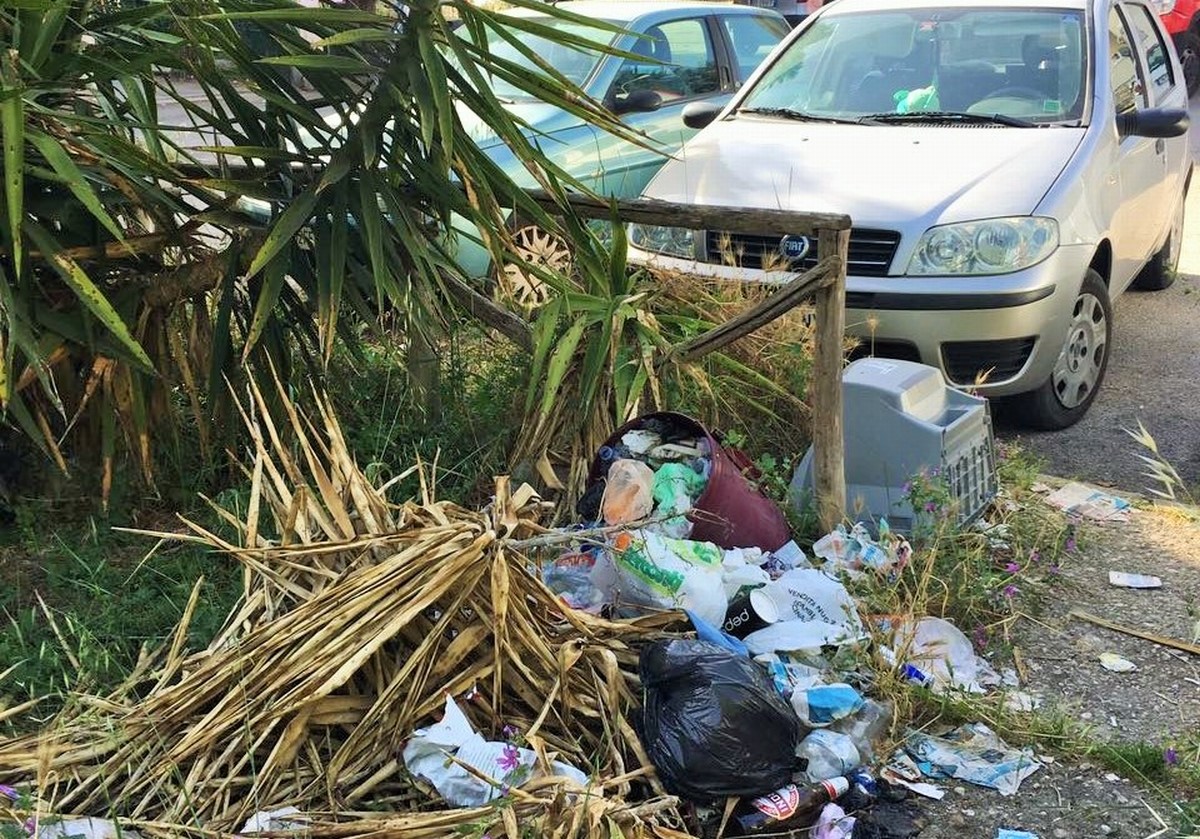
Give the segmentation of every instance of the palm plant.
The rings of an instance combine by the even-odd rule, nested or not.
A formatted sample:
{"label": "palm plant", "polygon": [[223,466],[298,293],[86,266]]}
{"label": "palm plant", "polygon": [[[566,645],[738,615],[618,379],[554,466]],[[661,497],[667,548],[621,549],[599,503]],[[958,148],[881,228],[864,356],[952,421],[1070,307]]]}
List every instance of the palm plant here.
{"label": "palm plant", "polygon": [[[225,382],[267,361],[284,376],[296,363],[317,374],[340,338],[353,342],[361,332],[347,328],[347,318],[368,322],[392,311],[410,332],[438,324],[454,263],[443,231],[455,213],[471,222],[498,256],[505,243],[502,220],[509,209],[550,224],[544,212],[472,143],[456,112],[463,105],[482,117],[552,192],[565,180],[546,163],[489,89],[491,76],[615,131],[620,126],[520,42],[523,33],[588,43],[528,19],[509,19],[501,31],[538,69],[493,57],[483,46],[497,16],[463,0],[410,2],[396,17],[355,10],[301,8],[290,0],[158,0],[118,10],[85,0],[26,0],[0,8],[0,116],[4,193],[0,206],[0,407],[65,470],[72,452],[99,452],[106,493],[123,440],[149,483],[162,436],[177,436],[181,416],[192,415],[201,449],[214,448],[226,407]],[[238,196],[271,199],[282,211],[265,227],[238,211]],[[165,125],[162,102],[185,115],[188,128]],[[194,77],[199,93],[172,82],[170,72]],[[461,19],[464,37],[451,33],[446,5]]]}

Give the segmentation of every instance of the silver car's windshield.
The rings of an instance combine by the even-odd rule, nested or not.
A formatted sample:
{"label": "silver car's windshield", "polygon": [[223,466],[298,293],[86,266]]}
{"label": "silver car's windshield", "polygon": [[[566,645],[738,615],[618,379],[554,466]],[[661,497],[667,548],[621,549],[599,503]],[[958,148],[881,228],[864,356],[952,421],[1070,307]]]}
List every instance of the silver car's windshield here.
{"label": "silver car's windshield", "polygon": [[[506,34],[519,42],[577,86],[588,81],[602,54],[598,51],[561,43],[516,29],[507,29]],[[540,25],[571,37],[607,46],[614,38],[613,31],[595,26],[544,16],[535,16],[534,20]],[[541,73],[540,69],[527,54],[523,52],[499,31],[489,30],[487,34],[487,50],[493,56],[519,65],[521,69]],[[497,76],[492,76],[493,91],[498,97],[511,99],[529,98],[529,94]],[[458,33],[464,37],[468,36],[464,26]]]}
{"label": "silver car's windshield", "polygon": [[950,120],[970,114],[974,123],[996,115],[999,124],[1078,123],[1085,107],[1087,54],[1084,14],[1080,10],[968,8],[938,8],[826,14],[816,20],[768,70],[740,104],[739,111],[779,112],[784,109],[812,118],[863,119],[873,124],[902,124],[922,117]]}

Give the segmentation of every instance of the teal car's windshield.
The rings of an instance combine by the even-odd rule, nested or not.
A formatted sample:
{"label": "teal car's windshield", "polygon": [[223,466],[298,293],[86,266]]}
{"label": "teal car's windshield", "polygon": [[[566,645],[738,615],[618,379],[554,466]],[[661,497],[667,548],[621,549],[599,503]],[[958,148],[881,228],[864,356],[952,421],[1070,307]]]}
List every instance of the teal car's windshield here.
{"label": "teal car's windshield", "polygon": [[[580,86],[589,79],[602,54],[597,51],[563,44],[516,29],[508,29],[508,34],[513,37],[574,84]],[[534,17],[538,24],[566,35],[600,44],[607,45],[613,40],[614,32],[592,25],[543,16]],[[525,70],[541,72],[540,68],[522,51],[498,31],[488,30],[487,50],[494,57],[515,63]],[[500,78],[493,76],[493,90],[497,96],[508,99],[529,98],[529,94]],[[460,28],[459,34],[467,38],[467,33]]]}
{"label": "teal car's windshield", "polygon": [[774,63],[740,104],[739,111],[755,111],[818,119],[899,122],[933,113],[993,117],[1004,124],[1078,123],[1084,111],[1087,63],[1086,28],[1082,11],[1046,9],[941,8],[823,14]]}

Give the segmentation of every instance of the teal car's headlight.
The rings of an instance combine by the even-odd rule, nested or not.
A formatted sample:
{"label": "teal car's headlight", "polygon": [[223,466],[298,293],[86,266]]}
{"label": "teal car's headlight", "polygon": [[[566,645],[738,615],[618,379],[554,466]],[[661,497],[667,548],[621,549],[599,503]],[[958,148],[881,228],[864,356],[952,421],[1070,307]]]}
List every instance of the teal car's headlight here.
{"label": "teal car's headlight", "polygon": [[695,232],[691,229],[632,223],[629,229],[629,240],[638,248],[671,256],[690,258],[695,257]]}
{"label": "teal car's headlight", "polygon": [[1054,219],[1038,217],[1010,217],[932,227],[923,234],[910,261],[907,271],[908,275],[985,275],[1011,273],[1036,265],[1051,255],[1059,244],[1058,224]]}

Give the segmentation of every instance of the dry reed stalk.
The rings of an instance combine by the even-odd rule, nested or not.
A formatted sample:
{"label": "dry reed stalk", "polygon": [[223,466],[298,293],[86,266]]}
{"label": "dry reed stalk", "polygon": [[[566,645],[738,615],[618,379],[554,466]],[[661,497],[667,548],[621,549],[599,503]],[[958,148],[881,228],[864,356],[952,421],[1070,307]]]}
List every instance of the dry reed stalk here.
{"label": "dry reed stalk", "polygon": [[[627,718],[635,704],[637,645],[669,623],[669,616],[619,623],[565,610],[534,573],[520,545],[547,532],[539,520],[548,509],[527,486],[514,491],[502,477],[490,508],[477,512],[434,500],[422,469],[423,499],[396,505],[358,469],[327,399],[315,394],[316,423],[278,389],[286,420],[277,424],[258,390],[237,404],[250,432],[250,461],[242,467],[252,487],[247,519],[219,511],[238,534],[236,545],[185,519],[190,535],[226,553],[246,569],[244,595],[206,651],[184,653],[187,623],[201,592],[196,588],[168,648],[148,656],[114,695],[75,703],[38,734],[0,742],[0,781],[37,780],[39,790],[54,789],[55,812],[118,816],[147,836],[206,835],[233,829],[252,812],[287,805],[336,814],[376,800],[402,801],[409,811],[392,815],[326,816],[312,827],[313,836],[404,836],[408,839],[462,834],[464,826],[482,825],[494,836],[641,836],[680,822],[675,800],[665,796]],[[542,762],[562,759],[590,772],[594,787],[571,797],[557,784],[532,788],[498,807],[449,811],[404,772],[399,751],[414,729],[430,722],[447,694],[461,696],[473,687],[479,699],[463,706],[480,732],[495,739],[504,724],[521,726]]]}

